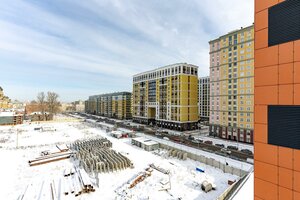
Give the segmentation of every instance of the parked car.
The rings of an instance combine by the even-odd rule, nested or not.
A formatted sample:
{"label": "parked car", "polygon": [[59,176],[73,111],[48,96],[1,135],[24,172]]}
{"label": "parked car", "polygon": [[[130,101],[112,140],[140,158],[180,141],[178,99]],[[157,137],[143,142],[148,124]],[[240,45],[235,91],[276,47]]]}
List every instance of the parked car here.
{"label": "parked car", "polygon": [[171,140],[167,137],[163,137],[164,140]]}
{"label": "parked car", "polygon": [[194,137],[191,135],[189,135],[188,138],[190,140],[194,140]]}
{"label": "parked car", "polygon": [[231,154],[231,151],[230,150],[226,148],[222,148],[221,151],[221,152],[225,153],[229,155]]}
{"label": "parked car", "polygon": [[156,132],[155,134],[156,136],[160,136],[163,135],[159,132]]}
{"label": "parked car", "polygon": [[213,144],[212,141],[208,140],[203,142],[206,144],[208,144],[212,145]]}
{"label": "parked car", "polygon": [[202,142],[198,140],[192,140],[191,142],[198,144]]}
{"label": "parked car", "polygon": [[195,140],[201,142],[199,143],[203,143],[203,140],[199,139],[195,139]]}
{"label": "parked car", "polygon": [[238,148],[239,147],[233,146],[227,146],[228,149],[232,150],[236,150],[237,152]]}
{"label": "parked car", "polygon": [[249,155],[253,155],[253,152],[251,150],[247,149],[242,149],[241,152],[242,152]]}
{"label": "parked car", "polygon": [[214,145],[222,148],[226,147],[225,146],[224,144],[216,144]]}

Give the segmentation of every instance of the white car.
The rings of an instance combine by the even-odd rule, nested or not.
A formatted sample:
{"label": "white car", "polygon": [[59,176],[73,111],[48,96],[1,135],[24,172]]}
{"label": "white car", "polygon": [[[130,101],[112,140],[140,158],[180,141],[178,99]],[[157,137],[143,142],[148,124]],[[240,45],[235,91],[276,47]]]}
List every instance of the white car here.
{"label": "white car", "polygon": [[171,140],[167,137],[163,137],[164,140]]}
{"label": "white car", "polygon": [[226,148],[222,148],[221,151],[222,152],[228,154],[228,155],[231,154],[231,151]]}

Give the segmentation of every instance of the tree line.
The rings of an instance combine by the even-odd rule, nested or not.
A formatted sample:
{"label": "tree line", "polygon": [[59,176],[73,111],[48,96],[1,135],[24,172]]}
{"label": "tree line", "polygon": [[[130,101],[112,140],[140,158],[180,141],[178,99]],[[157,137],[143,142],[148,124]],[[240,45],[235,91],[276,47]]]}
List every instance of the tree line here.
{"label": "tree line", "polygon": [[44,92],[39,92],[37,96],[37,103],[42,114],[44,115],[45,112],[49,112],[51,114],[55,114],[60,111],[59,110],[61,104],[58,99],[59,97],[59,95],[57,93],[48,91],[46,95]]}

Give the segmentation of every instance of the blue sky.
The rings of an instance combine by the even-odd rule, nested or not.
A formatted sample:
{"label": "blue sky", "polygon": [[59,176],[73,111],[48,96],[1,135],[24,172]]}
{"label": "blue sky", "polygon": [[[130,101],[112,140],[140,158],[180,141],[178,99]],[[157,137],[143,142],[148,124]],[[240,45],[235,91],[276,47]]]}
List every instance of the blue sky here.
{"label": "blue sky", "polygon": [[208,41],[235,29],[251,25],[254,21],[253,17],[254,9],[253,0],[150,0],[14,0],[8,1],[0,0],[0,85],[11,99],[17,99],[22,101],[35,99],[38,92],[43,91],[54,91],[59,93],[61,101],[71,101],[79,99],[86,99],[90,95],[118,91],[132,91],[132,75],[147,70],[174,63],[185,62],[199,66],[199,76],[209,76],[209,50]]}

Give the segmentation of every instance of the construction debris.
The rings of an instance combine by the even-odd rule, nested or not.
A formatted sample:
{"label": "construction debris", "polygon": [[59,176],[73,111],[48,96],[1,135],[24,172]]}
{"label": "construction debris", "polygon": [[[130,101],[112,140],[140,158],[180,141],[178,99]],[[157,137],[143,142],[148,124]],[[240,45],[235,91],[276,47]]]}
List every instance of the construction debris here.
{"label": "construction debris", "polygon": [[166,170],[158,166],[153,165],[155,164],[150,164],[149,166],[154,169],[155,169],[160,172],[164,174],[168,174],[171,172],[168,170]]}
{"label": "construction debris", "polygon": [[147,177],[151,176],[151,172],[149,171],[144,171],[146,172],[141,172],[133,181],[130,185],[129,188],[130,189],[134,187],[139,183],[146,179]]}
{"label": "construction debris", "polygon": [[82,166],[86,171],[103,173],[115,171],[125,169],[129,167],[133,167],[133,165],[129,159],[125,156],[111,149],[112,145],[110,141],[105,138],[95,138],[97,139],[92,139],[81,141],[77,141],[71,145],[71,149],[76,150],[76,157],[80,162],[80,166]]}
{"label": "construction debris", "polygon": [[126,182],[124,183],[115,190],[115,193],[119,196],[124,198],[121,199],[128,199],[129,190],[130,190],[135,187],[138,183],[140,183],[146,179],[148,177],[152,175],[153,169],[150,167],[149,167],[145,169],[145,171],[140,172],[136,175],[131,178]]}

